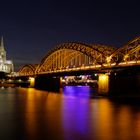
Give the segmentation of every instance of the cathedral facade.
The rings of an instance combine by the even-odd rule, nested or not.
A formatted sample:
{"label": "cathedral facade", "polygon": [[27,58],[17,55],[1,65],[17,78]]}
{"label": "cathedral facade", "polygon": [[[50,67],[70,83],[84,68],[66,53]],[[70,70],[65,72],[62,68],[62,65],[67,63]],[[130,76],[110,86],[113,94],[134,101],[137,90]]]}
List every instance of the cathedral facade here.
{"label": "cathedral facade", "polygon": [[14,71],[14,69],[13,62],[10,60],[6,60],[6,52],[4,46],[3,38],[2,36],[0,43],[0,72],[10,73]]}

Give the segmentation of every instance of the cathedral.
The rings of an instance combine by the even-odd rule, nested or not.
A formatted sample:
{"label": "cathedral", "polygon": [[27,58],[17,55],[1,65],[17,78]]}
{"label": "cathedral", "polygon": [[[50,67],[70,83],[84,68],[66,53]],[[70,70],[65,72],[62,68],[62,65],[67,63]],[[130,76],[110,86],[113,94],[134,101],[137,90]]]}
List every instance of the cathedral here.
{"label": "cathedral", "polygon": [[10,60],[6,60],[6,52],[4,46],[3,38],[2,36],[0,43],[0,72],[9,73],[13,72],[14,68],[13,66],[13,62]]}

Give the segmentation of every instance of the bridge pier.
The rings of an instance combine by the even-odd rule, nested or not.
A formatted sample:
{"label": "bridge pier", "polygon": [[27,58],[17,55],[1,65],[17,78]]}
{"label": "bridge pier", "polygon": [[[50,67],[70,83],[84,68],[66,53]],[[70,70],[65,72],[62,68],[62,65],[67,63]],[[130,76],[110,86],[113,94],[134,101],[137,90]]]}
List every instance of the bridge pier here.
{"label": "bridge pier", "polygon": [[140,96],[140,74],[138,70],[123,70],[125,71],[113,72],[112,73],[108,75],[109,74],[99,74],[98,81],[98,93],[99,95],[103,94],[101,95],[118,96]]}
{"label": "bridge pier", "polygon": [[37,89],[45,90],[50,91],[59,92],[60,86],[60,78],[59,77],[55,77],[44,75],[40,75],[35,78],[35,83],[34,87]]}
{"label": "bridge pier", "polygon": [[33,77],[29,77],[29,83],[30,83],[29,87],[31,87],[31,88],[35,86],[35,78]]}
{"label": "bridge pier", "polygon": [[99,74],[98,77],[98,94],[108,95],[109,89],[109,75],[107,74]]}

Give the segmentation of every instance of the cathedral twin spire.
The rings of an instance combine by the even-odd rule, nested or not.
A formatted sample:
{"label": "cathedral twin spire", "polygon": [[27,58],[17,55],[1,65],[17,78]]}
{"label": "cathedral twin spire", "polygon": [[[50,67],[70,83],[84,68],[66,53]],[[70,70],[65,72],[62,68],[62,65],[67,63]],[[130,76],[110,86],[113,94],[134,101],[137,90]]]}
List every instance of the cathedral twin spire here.
{"label": "cathedral twin spire", "polygon": [[0,72],[10,73],[13,72],[14,67],[13,66],[13,62],[11,60],[7,60],[6,57],[6,50],[5,52],[3,37],[1,37],[0,42]]}
{"label": "cathedral twin spire", "polygon": [[6,52],[4,46],[4,44],[3,37],[1,37],[0,44],[0,60],[1,62],[5,62],[6,60]]}
{"label": "cathedral twin spire", "polygon": [[4,45],[3,36],[1,37],[0,46],[0,50],[5,50],[4,47]]}

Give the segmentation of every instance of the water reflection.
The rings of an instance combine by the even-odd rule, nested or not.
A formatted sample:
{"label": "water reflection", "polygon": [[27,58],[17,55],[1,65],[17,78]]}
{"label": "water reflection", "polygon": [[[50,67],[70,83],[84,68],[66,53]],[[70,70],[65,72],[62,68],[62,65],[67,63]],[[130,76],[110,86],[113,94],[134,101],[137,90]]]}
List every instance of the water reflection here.
{"label": "water reflection", "polygon": [[39,139],[43,140],[48,139],[54,140],[58,139],[63,140],[86,140],[84,139],[93,140],[129,140],[133,139],[138,140],[140,139],[140,104],[139,99],[130,99],[132,98],[127,99],[117,98],[119,99],[97,98],[90,98],[92,93],[89,87],[76,87],[66,87],[63,89],[61,94],[43,91],[37,90],[31,88],[27,89],[23,88],[11,89],[0,89],[0,139],[5,140],[12,140],[10,139],[19,140],[29,140],[27,139],[34,140]]}
{"label": "water reflection", "polygon": [[90,109],[89,104],[87,101],[82,98],[78,100],[76,99],[78,98],[72,99],[68,98],[64,100],[63,99],[62,106],[62,122],[64,133],[65,139],[71,140],[72,139],[86,139],[88,135],[87,134],[89,130],[88,125],[88,118],[87,120],[89,113]]}
{"label": "water reflection", "polygon": [[74,97],[72,98],[76,97],[79,97],[90,98],[91,95],[95,93],[93,93],[91,92],[91,88],[88,86],[67,86],[63,87],[63,95],[69,96],[70,97]]}

